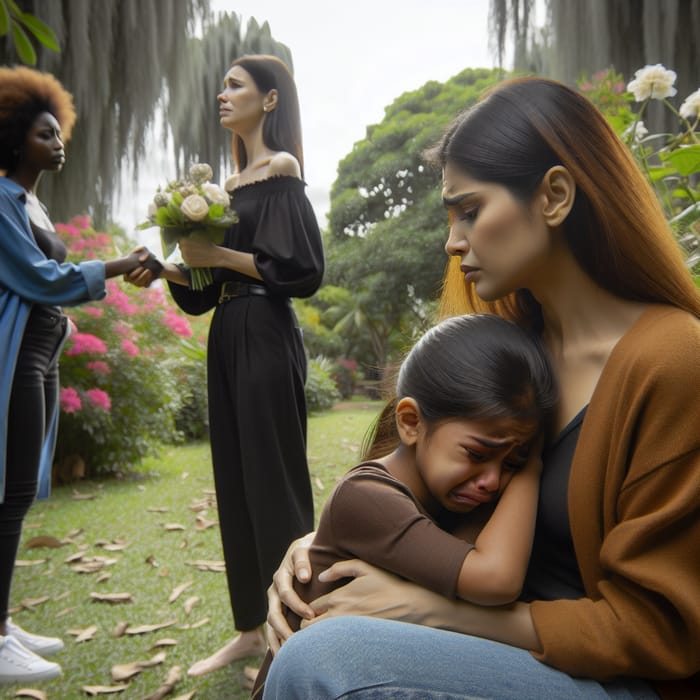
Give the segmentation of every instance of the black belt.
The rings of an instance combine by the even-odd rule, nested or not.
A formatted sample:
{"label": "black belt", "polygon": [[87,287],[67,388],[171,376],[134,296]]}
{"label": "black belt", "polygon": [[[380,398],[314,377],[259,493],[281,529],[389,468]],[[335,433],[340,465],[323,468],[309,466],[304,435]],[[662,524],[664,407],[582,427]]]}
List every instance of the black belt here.
{"label": "black belt", "polygon": [[254,295],[261,296],[269,296],[269,292],[266,286],[236,281],[227,281],[222,284],[218,303],[220,304],[235,298]]}

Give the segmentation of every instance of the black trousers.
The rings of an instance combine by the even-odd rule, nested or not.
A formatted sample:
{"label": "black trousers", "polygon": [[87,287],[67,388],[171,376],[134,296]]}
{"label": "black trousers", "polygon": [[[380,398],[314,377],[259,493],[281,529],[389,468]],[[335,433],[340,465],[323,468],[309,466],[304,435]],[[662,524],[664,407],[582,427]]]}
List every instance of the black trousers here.
{"label": "black trousers", "polygon": [[243,631],[254,629],[265,621],[267,610],[267,589],[290,541],[314,529],[313,500],[306,454],[306,431],[307,421],[304,388],[306,361],[301,335],[291,305],[286,301],[257,296],[235,298],[219,306],[212,320],[208,349],[208,389],[212,456],[221,534],[230,596],[236,629]]}
{"label": "black trousers", "polygon": [[10,398],[7,430],[5,495],[0,507],[0,621],[5,621],[8,616],[11,581],[20,540],[23,521],[36,496],[41,453],[48,425],[55,407],[59,389],[58,360],[66,328],[67,319],[58,309],[34,305],[27,323],[17,361]]}

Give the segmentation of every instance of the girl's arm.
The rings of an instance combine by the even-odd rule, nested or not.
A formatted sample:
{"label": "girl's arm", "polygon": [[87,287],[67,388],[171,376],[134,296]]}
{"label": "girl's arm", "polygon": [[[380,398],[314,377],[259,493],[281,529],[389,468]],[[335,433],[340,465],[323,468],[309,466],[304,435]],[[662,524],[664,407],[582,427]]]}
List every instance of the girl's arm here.
{"label": "girl's arm", "polygon": [[474,542],[474,548],[467,554],[460,572],[457,587],[457,595],[462,599],[483,605],[501,605],[515,600],[521,592],[532,547],[538,499],[540,476],[542,467],[539,448],[533,448],[525,468],[514,474],[499,500],[493,512]]}

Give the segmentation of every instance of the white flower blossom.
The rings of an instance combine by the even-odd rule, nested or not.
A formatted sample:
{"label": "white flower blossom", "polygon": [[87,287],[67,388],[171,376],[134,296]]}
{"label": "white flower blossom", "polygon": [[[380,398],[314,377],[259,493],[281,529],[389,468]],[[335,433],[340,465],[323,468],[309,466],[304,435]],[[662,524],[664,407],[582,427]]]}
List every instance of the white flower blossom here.
{"label": "white flower blossom", "polygon": [[[643,139],[649,132],[645,125],[643,121],[638,121],[634,128],[634,140],[639,141]],[[623,132],[623,137],[628,138],[632,132],[632,124]]]}
{"label": "white flower blossom", "polygon": [[191,180],[198,184],[205,182],[210,181],[213,176],[213,172],[211,166],[206,163],[195,163],[190,167],[189,174]]}
{"label": "white flower blossom", "polygon": [[687,97],[679,109],[679,114],[684,118],[688,120],[700,117],[700,88]]}
{"label": "white flower blossom", "polygon": [[628,84],[627,90],[633,93],[636,101],[640,102],[649,99],[661,99],[674,96],[677,91],[673,86],[674,82],[676,81],[677,75],[674,71],[668,70],[661,64],[649,65],[635,72],[635,79]]}
{"label": "white flower blossom", "polygon": [[223,206],[228,206],[230,202],[228,193],[217,185],[209,182],[202,184],[201,188],[206,198],[213,204],[219,204]]}
{"label": "white flower blossom", "polygon": [[147,215],[149,219],[150,220],[154,219],[157,213],[158,206],[154,203],[156,202],[152,202],[148,205],[147,214]]}
{"label": "white flower blossom", "polygon": [[165,192],[157,192],[154,197],[153,202],[156,207],[160,207],[167,206],[170,201],[170,195]]}
{"label": "white flower blossom", "polygon": [[182,212],[190,221],[197,222],[202,221],[208,216],[209,206],[205,198],[197,194],[192,194],[184,199],[180,207]]}

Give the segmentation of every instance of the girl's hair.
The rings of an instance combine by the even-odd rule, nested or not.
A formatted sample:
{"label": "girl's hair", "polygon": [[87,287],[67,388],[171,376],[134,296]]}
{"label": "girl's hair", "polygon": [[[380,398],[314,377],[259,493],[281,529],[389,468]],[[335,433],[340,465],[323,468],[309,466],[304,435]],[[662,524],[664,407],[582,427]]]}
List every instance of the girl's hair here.
{"label": "girl's hair", "polygon": [[399,443],[394,414],[397,402],[404,397],[411,397],[417,402],[422,417],[429,427],[450,418],[485,420],[504,417],[533,422],[546,427],[552,417],[558,396],[554,375],[546,355],[537,338],[513,322],[492,314],[473,314],[446,319],[426,332],[408,353],[399,369],[394,398],[388,401],[368,437],[364,452],[366,460],[388,455]]}
{"label": "girl's hair", "polygon": [[[563,234],[578,263],[601,287],[618,296],[630,300],[671,304],[700,316],[700,294],[694,284],[655,193],[628,150],[601,113],[586,97],[556,81],[538,78],[521,78],[505,81],[489,91],[481,101],[454,121],[437,145],[426,154],[428,160],[443,167],[448,162],[477,180],[504,185],[518,199],[529,203],[548,169],[558,164],[567,168],[577,185],[574,206],[562,226]],[[491,304],[478,299],[471,285],[465,285],[458,258],[453,256],[446,271],[441,302],[442,315],[488,310],[536,329],[541,326],[541,308],[526,289]]]}
{"label": "girl's hair", "polygon": [[[304,172],[300,110],[297,91],[291,72],[282,60],[274,56],[262,55],[244,55],[233,61],[232,66],[238,65],[249,73],[260,92],[264,94],[273,89],[277,90],[278,96],[276,108],[266,113],[263,127],[263,140],[266,146],[276,151],[285,151],[295,156],[300,165],[302,177]],[[247,165],[247,156],[242,138],[234,134],[232,144],[233,159],[238,169],[242,170]]]}
{"label": "girl's hair", "polygon": [[52,114],[59,122],[64,143],[69,140],[76,117],[72,96],[53,75],[25,67],[0,67],[0,169],[10,172],[14,169],[30,128],[39,115],[47,112]]}

